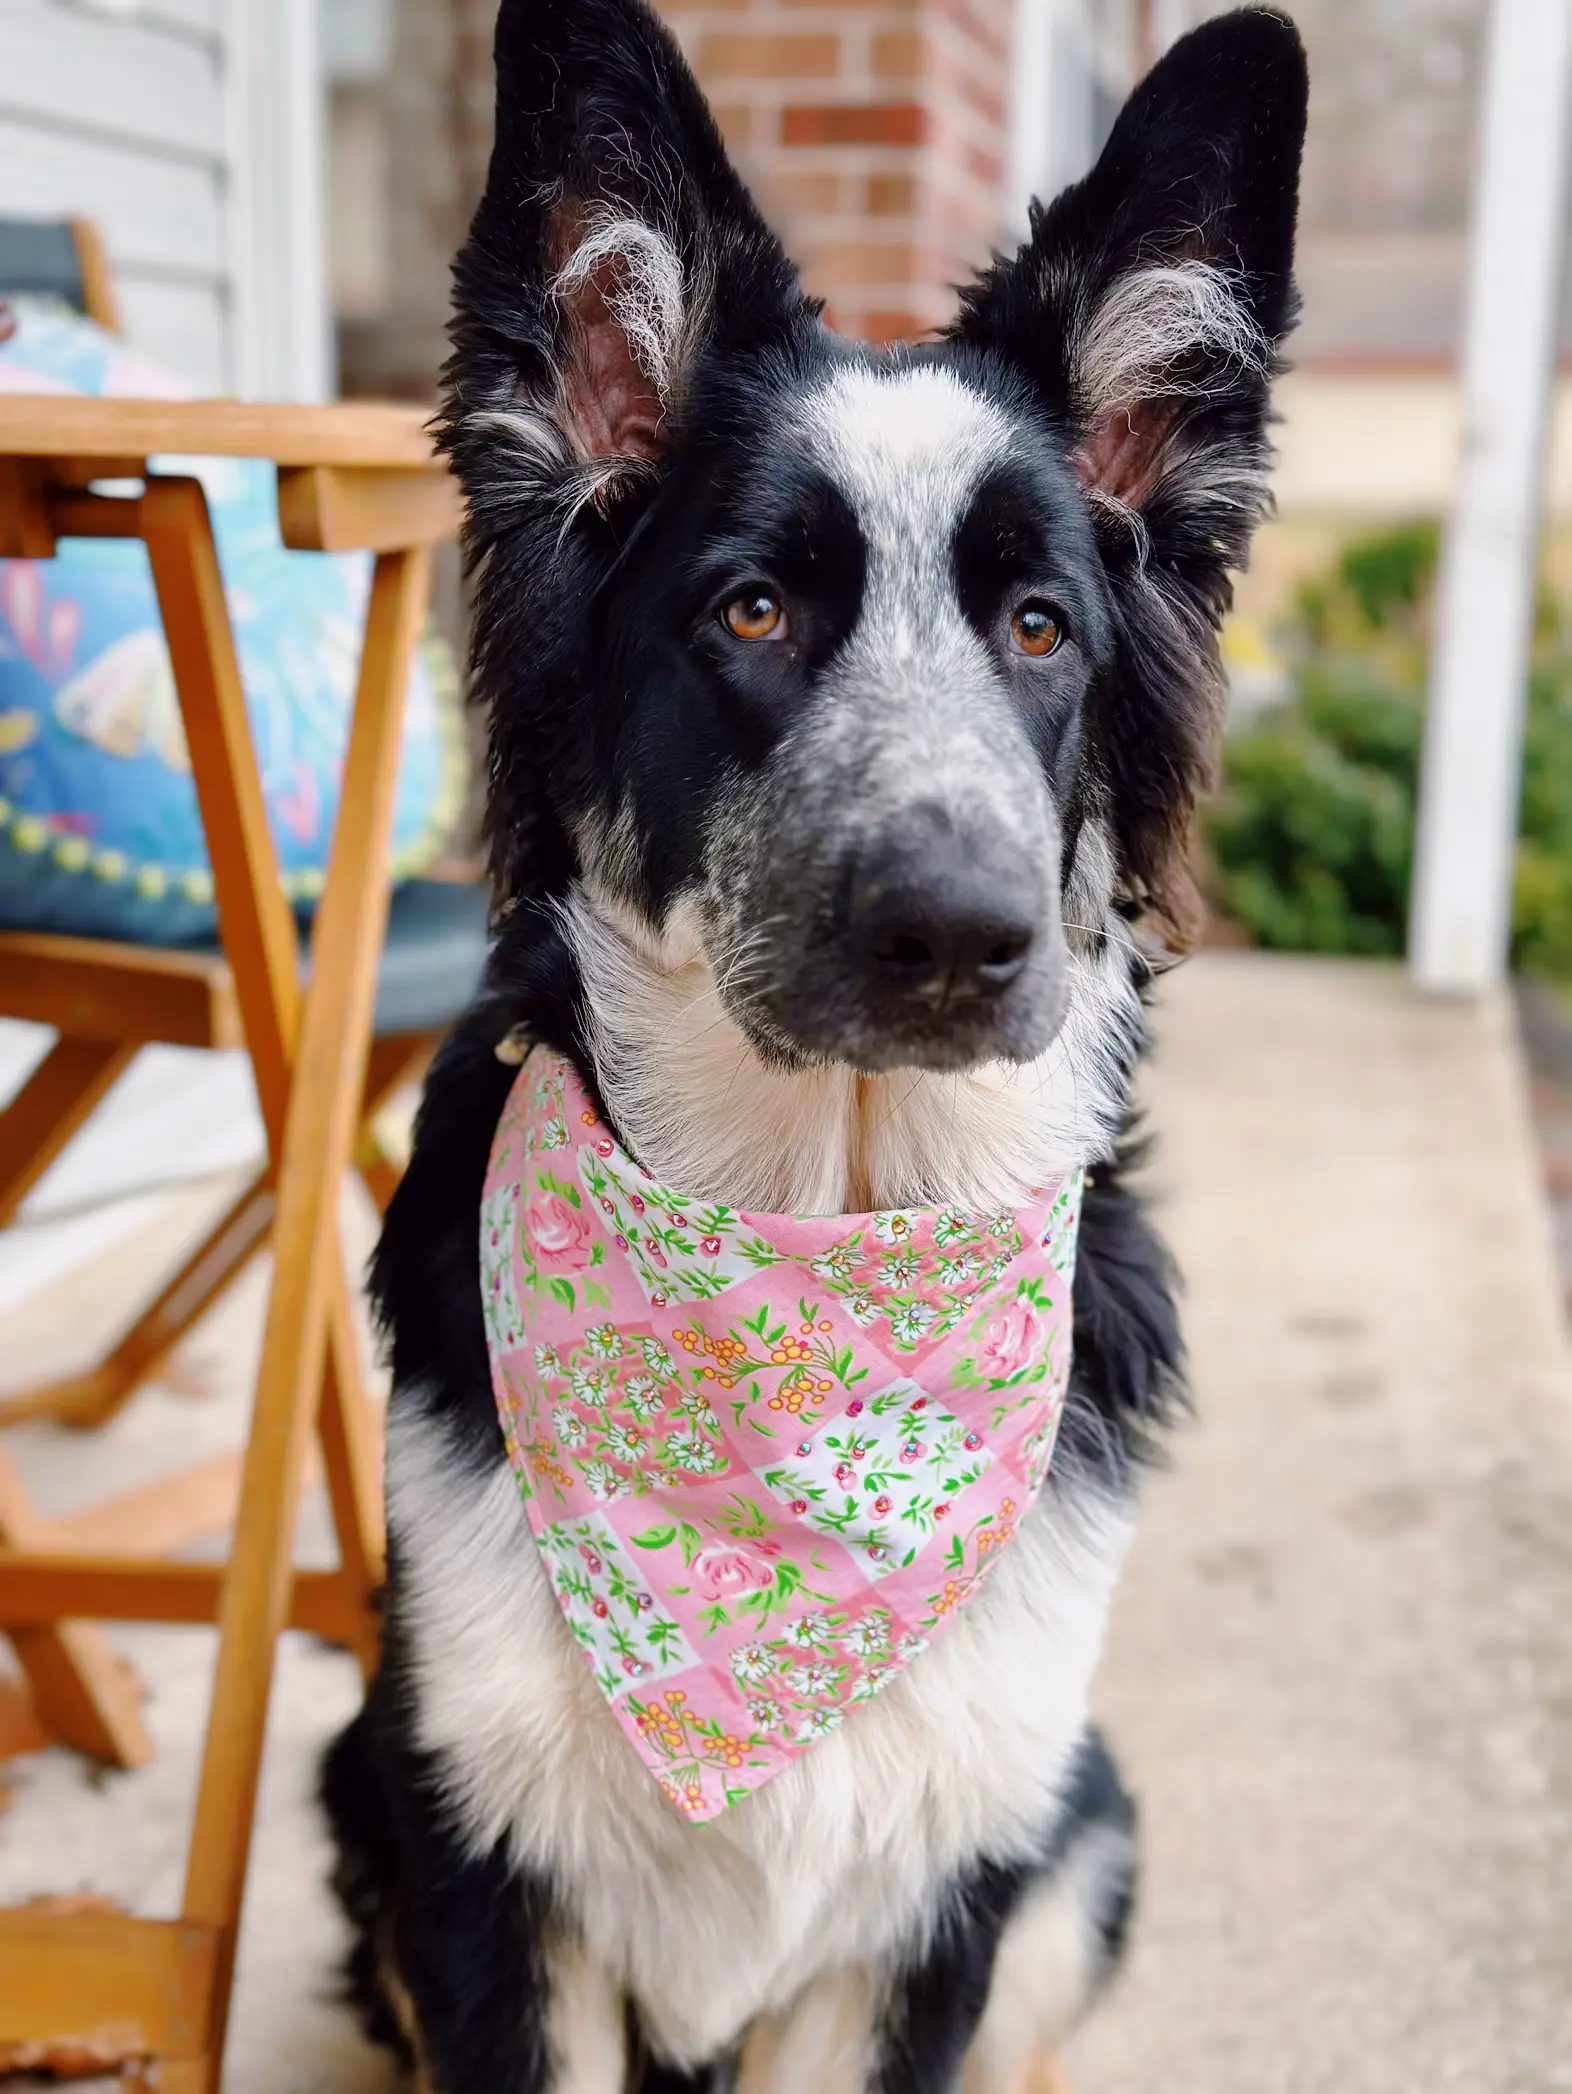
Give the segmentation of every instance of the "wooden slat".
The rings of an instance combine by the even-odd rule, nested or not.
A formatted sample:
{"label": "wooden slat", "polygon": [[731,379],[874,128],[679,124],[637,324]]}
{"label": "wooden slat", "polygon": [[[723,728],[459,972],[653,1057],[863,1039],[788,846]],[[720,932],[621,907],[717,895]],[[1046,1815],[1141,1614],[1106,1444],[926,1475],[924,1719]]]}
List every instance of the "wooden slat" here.
{"label": "wooden slat", "polygon": [[8,1224],[29,1192],[99,1104],[135,1055],[135,1045],[120,1041],[72,1037],[63,1032],[0,1114],[0,1228]]}
{"label": "wooden slat", "polygon": [[[131,1667],[109,1648],[95,1624],[51,1617],[41,1622],[16,1627],[10,1638],[30,1687],[35,1708],[49,1734],[94,1758],[125,1768],[144,1765],[152,1756],[152,1743],[141,1714],[142,1687]],[[0,1549],[30,1550],[39,1544],[43,1524],[7,1458],[0,1453]]]}
{"label": "wooden slat", "polygon": [[234,1048],[243,1045],[243,1032],[231,969],[222,957],[35,933],[0,933],[0,1015],[48,1025],[82,1040],[169,1044],[209,1048]]}
{"label": "wooden slat", "polygon": [[[50,1519],[30,1546],[52,1553],[124,1556],[131,1559],[170,1554],[232,1526],[239,1497],[241,1456],[234,1452],[163,1477],[139,1489],[71,1514]],[[317,1448],[309,1449],[303,1479],[306,1488],[314,1488],[322,1479],[322,1466]],[[375,1444],[380,1452],[380,1419],[372,1419]]]}
{"label": "wooden slat", "polygon": [[[0,1623],[6,1630],[34,1628],[69,1616],[98,1620],[153,1621],[198,1625],[217,1621],[226,1566],[164,1559],[140,1560],[112,1554],[62,1551],[46,1546],[27,1550],[0,1549]],[[292,1582],[285,1606],[285,1624],[356,1648],[364,1633],[363,1595],[348,1586],[339,1571],[286,1571]]]}
{"label": "wooden slat", "polygon": [[121,320],[113,282],[101,233],[93,220],[78,215],[69,222],[76,253],[82,286],[83,303],[88,318],[113,335],[121,332]]}
{"label": "wooden slat", "polygon": [[364,470],[327,466],[284,468],[279,474],[278,503],[283,541],[292,549],[334,552],[355,550],[388,551],[403,547],[444,542],[456,536],[462,519],[458,485],[448,476],[425,471]]}
{"label": "wooden slat", "polygon": [[49,1519],[38,1544],[44,1551],[101,1556],[149,1557],[175,1552],[230,1526],[239,1493],[240,1457],[229,1453],[182,1470],[113,1500],[94,1504],[77,1513]]}
{"label": "wooden slat", "polygon": [[[326,888],[313,927],[311,987],[301,1018],[278,1160],[273,1276],[237,1525],[224,1592],[219,1651],[185,1889],[184,1910],[223,1928],[210,2011],[209,2055],[221,2052],[271,1683],[270,1652],[293,1608],[290,1557],[307,1438],[318,1407],[331,1484],[335,1478],[333,1406],[342,1405],[341,1446],[362,1446],[366,1431],[363,1395],[347,1325],[347,1294],[337,1236],[338,1181],[350,1158],[362,1100],[378,961],[386,922],[387,890],[383,874],[396,785],[403,700],[430,579],[430,553],[417,549],[380,555],[374,570],[361,665]],[[362,1635],[370,1593],[363,1579],[379,1536],[346,1530],[341,1516],[339,1534],[364,1560],[349,1563],[341,1589],[358,1592]],[[335,1512],[359,1496],[352,1476],[350,1490],[333,1489]],[[265,1114],[278,1111],[258,1069]]]}
{"label": "wooden slat", "polygon": [[277,1147],[269,1107],[288,1094],[289,1063],[300,998],[298,935],[281,884],[252,742],[247,706],[204,491],[194,478],[153,480],[136,506],[147,543],[211,857],[221,937],[232,968],[270,1146]]}
{"label": "wooden slat", "polygon": [[0,456],[0,558],[54,558],[55,543],[39,470],[29,462]]}
{"label": "wooden slat", "polygon": [[146,461],[140,458],[83,456],[37,463],[34,469],[46,477],[50,493],[60,488],[86,489],[95,481],[134,481],[142,479],[146,470]]}
{"label": "wooden slat", "polygon": [[0,1812],[6,1807],[9,1797],[4,1778],[4,1763],[7,1759],[43,1750],[51,1741],[40,1717],[26,1678],[0,1673]]}
{"label": "wooden slat", "polygon": [[190,2057],[199,2054],[204,2028],[203,2007],[214,1969],[215,1930],[190,1921],[163,1922],[92,1910],[52,1911],[42,1906],[0,1909],[0,2043],[61,2051],[75,2048],[83,2058],[101,2057],[106,2064],[149,2056]]}
{"label": "wooden slat", "polygon": [[282,466],[335,465],[442,470],[434,461],[424,410],[390,403],[345,402],[326,406],[256,404],[224,400],[168,401],[45,395],[0,395],[0,455],[35,457],[94,455],[146,458],[149,454],[246,456],[270,458]]}

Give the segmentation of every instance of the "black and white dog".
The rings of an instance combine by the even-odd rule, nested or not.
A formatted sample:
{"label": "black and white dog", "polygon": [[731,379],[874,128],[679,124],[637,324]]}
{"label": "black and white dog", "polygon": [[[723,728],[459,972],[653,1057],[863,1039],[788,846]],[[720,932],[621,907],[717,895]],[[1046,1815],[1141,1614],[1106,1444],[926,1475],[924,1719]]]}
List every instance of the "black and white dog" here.
{"label": "black and white dog", "polygon": [[[1133,1810],[1088,1719],[1088,1693],[1146,1453],[1180,1399],[1180,1352],[1164,1258],[1120,1174],[1153,935],[1184,942],[1187,827],[1219,722],[1218,624],[1267,496],[1269,383],[1296,305],[1290,272],[1307,77],[1294,28],[1264,10],[1219,17],[1178,43],[1131,97],[1093,174],[1033,217],[1029,244],[971,285],[942,344],[878,354],[831,335],[729,164],[692,77],[642,0],[502,0],[495,158],[458,272],[442,436],[467,495],[476,616],[475,682],[490,711],[491,830],[500,933],[485,991],[438,1058],[374,1271],[393,1354],[386,1659],[366,1710],[332,1750],[325,1774],[363,2009],[438,2094],[620,2094],[624,2088],[786,2094],[1009,2094],[1074,2023],[1116,1962],[1133,1892]],[[998,1207],[1071,1167],[1093,1166],[1075,1288],[1075,1368],[1055,1467],[1018,1539],[963,1619],[840,1730],[710,1826],[684,1821],[626,1744],[558,1614],[503,1446],[492,1394],[478,1272],[479,1201],[493,1129],[515,1072],[494,1049],[517,1026],[572,1057],[628,1149],[666,1184],[744,1209],[827,1214],[939,1202]]]}

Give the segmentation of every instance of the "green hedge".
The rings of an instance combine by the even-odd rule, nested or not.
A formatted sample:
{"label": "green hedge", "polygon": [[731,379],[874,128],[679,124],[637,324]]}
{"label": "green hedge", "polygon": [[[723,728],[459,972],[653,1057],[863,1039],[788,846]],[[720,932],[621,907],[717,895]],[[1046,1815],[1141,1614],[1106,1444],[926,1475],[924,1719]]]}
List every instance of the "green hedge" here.
{"label": "green hedge", "polygon": [[[1221,791],[1207,812],[1205,830],[1214,903],[1264,946],[1344,954],[1397,954],[1405,937],[1437,534],[1433,525],[1417,523],[1350,543],[1330,572],[1300,587],[1283,642],[1293,695],[1225,740]],[[1537,616],[1526,731],[1513,921],[1513,964],[1526,971],[1572,978],[1572,631],[1559,604],[1545,596]]]}

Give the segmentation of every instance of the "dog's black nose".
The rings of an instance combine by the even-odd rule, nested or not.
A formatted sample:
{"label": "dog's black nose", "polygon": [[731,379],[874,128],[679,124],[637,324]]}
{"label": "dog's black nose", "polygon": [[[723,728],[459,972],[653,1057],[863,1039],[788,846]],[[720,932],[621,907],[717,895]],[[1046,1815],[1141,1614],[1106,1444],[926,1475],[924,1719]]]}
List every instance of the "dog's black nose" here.
{"label": "dog's black nose", "polygon": [[1001,996],[1024,971],[1038,928],[1033,879],[1027,868],[1003,866],[996,850],[968,846],[965,837],[952,835],[923,849],[882,850],[863,862],[853,886],[849,926],[869,971],[882,991],[938,1007]]}

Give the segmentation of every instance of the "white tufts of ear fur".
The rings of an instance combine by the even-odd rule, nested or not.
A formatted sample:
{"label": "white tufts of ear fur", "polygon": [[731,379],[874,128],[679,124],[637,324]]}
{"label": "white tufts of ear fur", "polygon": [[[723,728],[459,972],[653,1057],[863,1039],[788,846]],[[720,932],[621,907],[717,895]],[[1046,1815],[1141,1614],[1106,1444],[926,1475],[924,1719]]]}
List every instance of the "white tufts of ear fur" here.
{"label": "white tufts of ear fur", "polygon": [[608,264],[611,272],[603,297],[634,358],[665,407],[672,400],[679,371],[679,356],[686,330],[687,291],[682,260],[663,235],[637,218],[603,213],[588,220],[578,243],[553,280],[550,290],[559,303],[568,303]]}
{"label": "white tufts of ear fur", "polygon": [[548,286],[564,317],[564,353],[548,391],[473,414],[472,426],[486,426],[501,440],[510,473],[499,470],[484,498],[492,505],[547,498],[559,514],[559,545],[581,510],[654,470],[664,444],[664,423],[677,398],[707,297],[703,286],[693,284],[676,249],[661,233],[637,217],[601,210],[578,219],[571,248]]}
{"label": "white tufts of ear fur", "polygon": [[1085,433],[1075,458],[1083,483],[1099,502],[1129,518],[1165,478],[1165,443],[1184,403],[1218,394],[1245,375],[1264,379],[1271,370],[1272,348],[1226,269],[1193,259],[1138,269],[1120,278],[1101,300],[1075,348],[1072,371],[1073,391]]}
{"label": "white tufts of ear fur", "polygon": [[1099,417],[1153,399],[1202,396],[1215,389],[1203,376],[1194,376],[1194,363],[1201,354],[1235,378],[1241,370],[1264,376],[1270,367],[1271,347],[1227,272],[1211,262],[1189,260],[1134,270],[1117,281],[1102,300],[1076,348],[1074,376],[1076,400],[1086,416]]}

